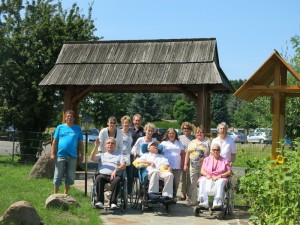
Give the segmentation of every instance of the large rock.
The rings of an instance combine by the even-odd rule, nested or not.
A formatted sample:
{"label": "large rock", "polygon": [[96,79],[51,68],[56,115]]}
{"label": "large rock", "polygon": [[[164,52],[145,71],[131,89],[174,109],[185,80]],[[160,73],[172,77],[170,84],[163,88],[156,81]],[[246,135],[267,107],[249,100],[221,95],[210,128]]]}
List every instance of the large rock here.
{"label": "large rock", "polygon": [[52,179],[54,175],[54,170],[55,164],[54,160],[51,160],[50,157],[50,152],[46,152],[40,156],[38,160],[33,167],[29,175],[30,178],[47,178]]}
{"label": "large rock", "polygon": [[64,194],[52,194],[46,199],[45,206],[47,208],[53,208],[51,207],[58,208],[62,208],[63,210],[67,210],[69,209],[69,205],[74,205],[78,206],[79,204],[75,199],[68,195]]}
{"label": "large rock", "polygon": [[10,224],[19,225],[38,225],[43,224],[40,219],[40,217],[35,209],[31,204],[26,201],[20,201],[13,204],[6,210],[4,214],[0,219],[0,224],[6,225]]}

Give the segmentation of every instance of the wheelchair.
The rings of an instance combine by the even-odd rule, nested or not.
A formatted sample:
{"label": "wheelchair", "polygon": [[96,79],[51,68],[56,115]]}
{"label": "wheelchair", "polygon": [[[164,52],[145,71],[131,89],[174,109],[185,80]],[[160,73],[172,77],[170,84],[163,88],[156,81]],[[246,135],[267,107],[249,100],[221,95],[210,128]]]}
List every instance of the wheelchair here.
{"label": "wheelchair", "polygon": [[198,201],[197,200],[197,204],[194,208],[193,213],[194,211],[194,216],[199,217],[203,212],[207,211],[210,213],[211,217],[215,211],[220,212],[220,214],[219,215],[221,219],[225,219],[227,214],[228,215],[232,215],[233,214],[234,204],[234,192],[236,185],[236,177],[232,174],[228,179],[228,181],[225,186],[224,189],[224,193],[225,191],[224,198],[223,196],[221,207],[217,208],[216,209],[212,208],[212,197],[213,196],[209,195],[209,208],[205,208],[200,206],[200,202]]}
{"label": "wheelchair", "polygon": [[[127,210],[128,204],[127,184],[127,180],[126,171],[124,170],[122,170],[120,174],[121,180],[120,186],[120,190],[118,194],[118,208],[122,210],[123,212]],[[93,177],[93,181],[90,188],[90,192],[91,206],[92,208],[96,208],[95,203],[96,205],[97,199],[97,194],[96,187],[96,183],[95,183],[97,175],[99,175],[99,173],[97,171]],[[110,202],[109,201],[111,192],[110,189],[110,185],[108,182],[105,186],[104,194],[104,198],[109,202],[104,206],[104,210],[107,211],[110,209],[109,204],[110,206]]]}
{"label": "wheelchair", "polygon": [[[140,208],[144,213],[147,209],[151,209],[154,205],[162,204],[165,208],[168,213],[170,212],[170,207],[171,205],[176,203],[177,202],[173,200],[169,201],[164,201],[162,195],[162,191],[164,184],[163,180],[159,180],[159,191],[158,195],[153,195],[148,193],[148,189],[149,183],[148,174],[145,166],[143,166],[139,168],[134,167],[132,190],[132,191],[129,196],[129,201],[132,208],[136,208],[140,207]],[[148,152],[148,144],[143,144],[141,147],[142,152],[144,153]],[[161,153],[163,149],[161,145],[158,145],[158,152]]]}

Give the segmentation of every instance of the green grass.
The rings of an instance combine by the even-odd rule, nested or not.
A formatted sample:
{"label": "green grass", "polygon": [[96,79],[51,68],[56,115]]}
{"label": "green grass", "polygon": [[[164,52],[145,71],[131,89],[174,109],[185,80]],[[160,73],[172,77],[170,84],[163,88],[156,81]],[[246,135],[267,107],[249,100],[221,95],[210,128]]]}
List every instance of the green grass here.
{"label": "green grass", "polygon": [[45,209],[45,201],[53,192],[53,187],[52,180],[46,179],[29,179],[28,176],[33,165],[4,163],[0,163],[0,203],[0,214],[1,216],[10,205],[18,201],[24,200],[29,202],[36,209],[45,225],[54,225],[58,224],[63,225],[92,224],[101,224],[98,210],[91,209],[89,196],[85,196],[83,192],[73,187],[70,190],[70,195],[78,201],[80,205],[79,207],[73,206],[72,205],[68,211],[63,211],[60,209]]}

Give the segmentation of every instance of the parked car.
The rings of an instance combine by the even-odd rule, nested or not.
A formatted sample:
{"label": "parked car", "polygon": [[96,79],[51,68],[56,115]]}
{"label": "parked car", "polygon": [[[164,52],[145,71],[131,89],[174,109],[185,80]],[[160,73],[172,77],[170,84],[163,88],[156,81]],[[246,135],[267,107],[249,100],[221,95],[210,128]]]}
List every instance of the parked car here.
{"label": "parked car", "polygon": [[[99,130],[95,128],[93,128],[87,131],[88,134],[87,139],[88,142],[93,142],[98,138],[99,134]],[[85,135],[85,132],[82,134]],[[85,136],[84,137],[85,139]]]}
{"label": "parked car", "polygon": [[253,133],[252,133],[247,136],[247,140],[248,142],[257,143],[262,143],[260,144],[267,143],[271,143],[272,141],[271,133],[267,132],[255,132]]}
{"label": "parked car", "polygon": [[243,133],[239,132],[227,132],[227,135],[233,138],[236,143],[241,143],[243,144],[247,142],[247,138]]}
{"label": "parked car", "polygon": [[180,129],[175,129],[178,135],[178,136],[183,135],[183,131]]}
{"label": "parked car", "polygon": [[163,137],[167,130],[167,128],[156,128],[156,132],[153,134],[153,138],[154,137],[159,141],[161,141]]}

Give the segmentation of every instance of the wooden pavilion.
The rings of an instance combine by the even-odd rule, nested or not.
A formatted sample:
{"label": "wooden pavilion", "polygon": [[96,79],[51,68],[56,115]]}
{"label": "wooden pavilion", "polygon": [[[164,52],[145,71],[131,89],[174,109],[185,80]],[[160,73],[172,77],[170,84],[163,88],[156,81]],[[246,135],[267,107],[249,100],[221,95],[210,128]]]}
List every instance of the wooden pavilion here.
{"label": "wooden pavilion", "polygon": [[[234,93],[235,97],[251,102],[253,102],[257,97],[262,96],[267,96],[271,97],[271,104],[270,108],[273,115],[272,124],[272,159],[275,159],[277,155],[275,150],[278,148],[278,144],[279,140],[284,138],[285,128],[285,115],[286,97],[300,97],[300,76],[281,56],[276,50],[257,71]],[[298,85],[288,85],[287,80],[288,72],[296,79]]]}
{"label": "wooden pavilion", "polygon": [[232,93],[234,89],[221,68],[219,62],[217,47],[217,43],[215,38],[207,38],[203,39],[175,39],[153,40],[129,40],[86,42],[75,42],[65,43],[62,48],[54,67],[39,84],[43,86],[47,86],[63,90],[65,94],[64,101],[64,110],[69,109],[73,109],[76,113],[79,102],[83,99],[91,92],[106,92],[141,93],[145,92],[158,93],[183,93],[196,103],[196,124],[201,124],[206,128],[206,132],[210,132],[211,113],[210,112],[210,93],[215,92]]}

